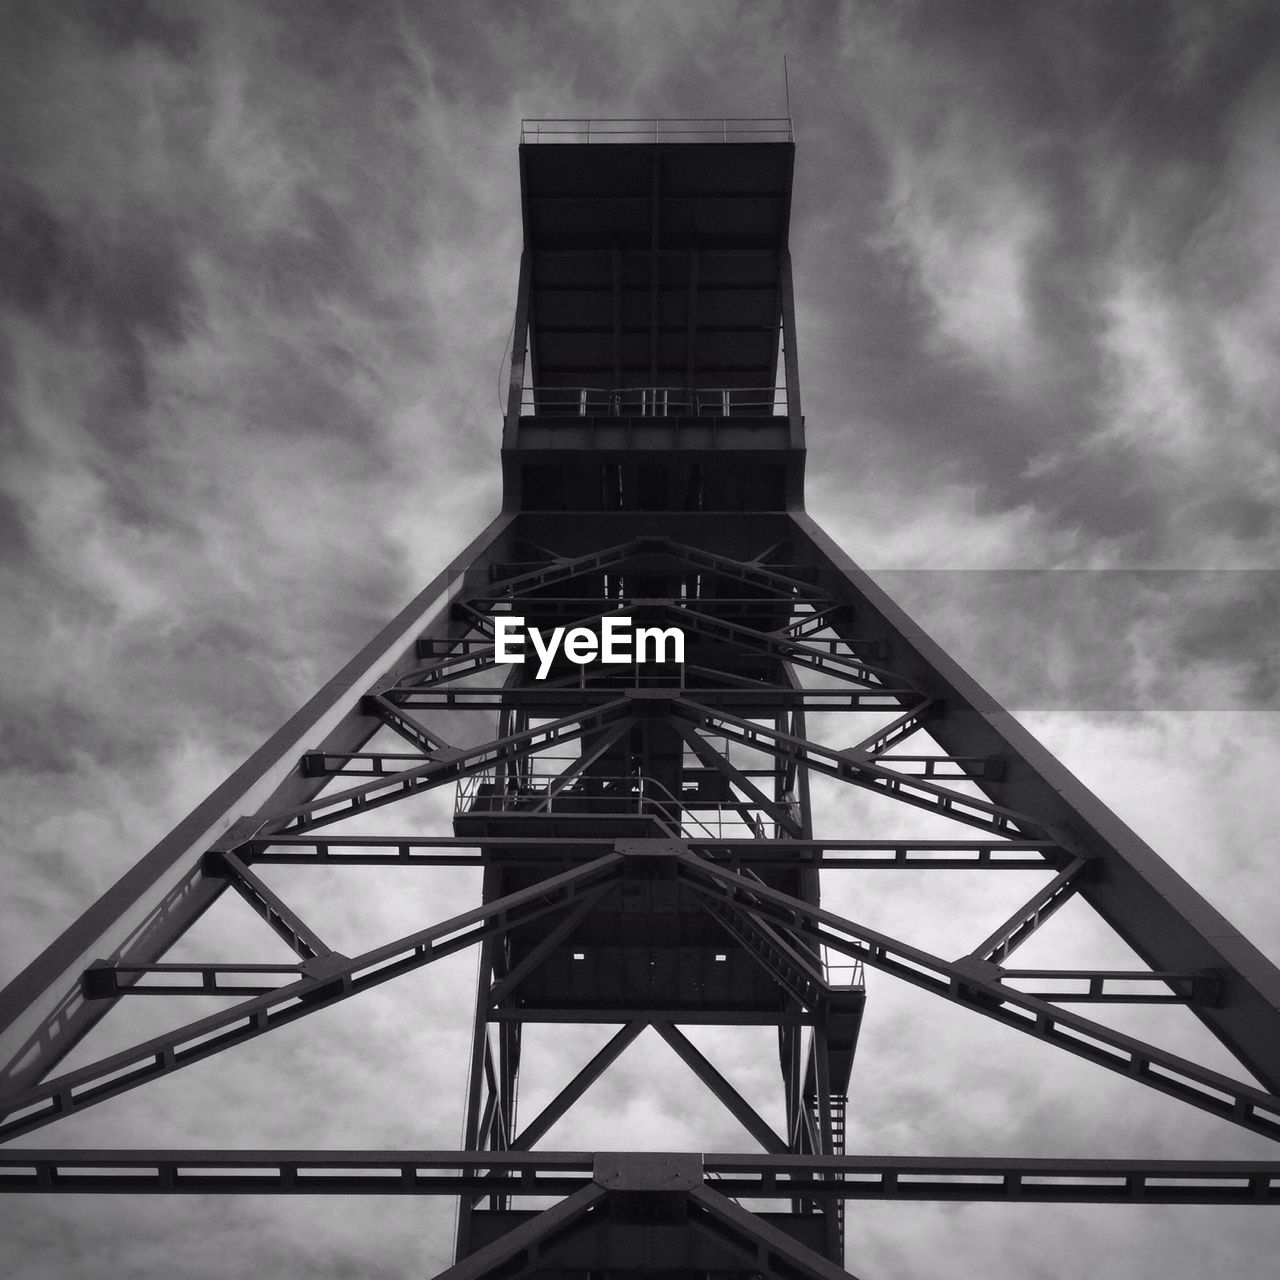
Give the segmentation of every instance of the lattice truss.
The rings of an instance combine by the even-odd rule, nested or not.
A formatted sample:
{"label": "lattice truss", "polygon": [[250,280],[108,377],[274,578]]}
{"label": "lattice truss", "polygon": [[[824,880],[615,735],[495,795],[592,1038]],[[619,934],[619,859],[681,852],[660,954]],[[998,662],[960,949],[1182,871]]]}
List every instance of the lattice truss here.
{"label": "lattice truss", "polygon": [[[1280,1201],[1280,1162],[878,1157],[846,1152],[846,1123],[857,1119],[859,1041],[868,989],[897,982],[1265,1138],[1280,1138],[1280,1019],[1276,970],[1077,783],[800,516],[781,539],[742,559],[660,538],[641,538],[581,557],[525,542],[504,516],[295,719],[8,988],[2,1136],[6,1143],[471,947],[480,951],[464,1151],[67,1151],[0,1147],[0,1187],[10,1190],[353,1191],[461,1196],[458,1275],[515,1274],[575,1261],[599,1224],[657,1188],[711,1259],[786,1275],[838,1275],[844,1201],[851,1199],[1232,1202]],[[545,1138],[579,1098],[650,1027],[730,1111],[760,1153],[707,1155],[644,1174],[546,1148]],[[481,867],[484,902],[352,956],[333,949],[280,889],[274,867]],[[840,877],[859,871],[867,904],[894,879],[961,871],[1027,891],[996,925],[970,928],[960,955],[906,940],[919,916],[904,893],[902,928],[866,927]],[[556,665],[547,678],[495,661],[494,622],[507,614],[540,626],[598,625],[611,614],[686,632],[684,663]],[[618,1024],[619,1030],[535,1117],[516,1122],[523,1028],[528,1020]],[[680,1027],[694,1023],[776,1027],[785,1127],[771,1125]],[[191,925],[229,889],[297,956],[290,964],[165,959]],[[212,996],[216,1011],[69,1070],[59,1064],[121,1002]],[[1237,1064],[1230,1074],[1124,1030],[1126,1010],[1164,1004],[1209,1033]],[[1092,968],[1072,945],[1057,959],[1054,929],[1076,910],[1124,944],[1132,963]],[[432,791],[453,799],[395,833],[368,815]],[[789,1207],[789,1230],[738,1206]],[[550,1195],[561,1203],[521,1219],[507,1212]],[[874,834],[885,813],[898,833]]]}

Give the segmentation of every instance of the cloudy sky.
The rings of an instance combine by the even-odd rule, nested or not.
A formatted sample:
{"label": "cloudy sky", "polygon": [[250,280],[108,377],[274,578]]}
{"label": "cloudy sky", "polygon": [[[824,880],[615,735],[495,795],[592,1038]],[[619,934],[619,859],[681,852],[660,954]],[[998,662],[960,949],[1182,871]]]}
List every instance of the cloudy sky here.
{"label": "cloudy sky", "polygon": [[[520,246],[516,146],[521,116],[782,115],[785,50],[798,143],[792,236],[813,513],[1067,761],[1273,958],[1280,958],[1276,878],[1280,510],[1280,12],[1264,0],[989,3],[219,3],[3,2],[0,14],[0,600],[1,981],[17,971],[257,744],[484,524],[498,506],[499,394]],[[428,1013],[405,1045],[389,1003],[319,1014],[330,1048],[283,1030],[280,1050],[234,1054],[47,1132],[49,1145],[455,1145],[467,1016],[448,988],[471,982],[472,959],[404,986]],[[919,997],[877,991],[885,1048],[865,1066],[850,1148],[866,1151],[1224,1156],[1272,1153],[1130,1086],[968,1031]],[[124,1275],[249,1276],[396,1276],[443,1265],[447,1215],[421,1204],[84,1199],[0,1203],[0,1269],[26,1280]],[[1265,1277],[1280,1229],[1263,1211],[852,1207],[849,1267],[870,1278],[968,1277],[996,1266],[1043,1277]],[[659,1145],[728,1149],[742,1142],[731,1123],[651,1091],[670,1060],[642,1039],[607,1097],[552,1145],[617,1146],[619,1106]],[[333,872],[310,906],[342,946],[394,937],[475,893],[466,878],[388,872],[357,888]],[[958,880],[926,911],[929,886],[868,886],[857,902],[868,925],[907,907],[946,955],[950,911],[970,893]],[[770,1053],[724,1037],[727,1071],[768,1109]],[[954,1064],[930,1084],[905,1068],[924,1056]],[[526,1117],[559,1086],[530,1075]],[[1098,1101],[1091,1120],[1070,1109],[1077,1085]]]}

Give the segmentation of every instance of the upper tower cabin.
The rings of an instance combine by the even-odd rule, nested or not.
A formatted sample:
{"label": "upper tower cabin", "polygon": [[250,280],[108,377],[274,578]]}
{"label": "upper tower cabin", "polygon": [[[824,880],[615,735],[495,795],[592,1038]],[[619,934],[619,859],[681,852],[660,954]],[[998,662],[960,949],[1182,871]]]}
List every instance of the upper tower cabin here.
{"label": "upper tower cabin", "polygon": [[523,246],[503,455],[506,506],[529,511],[774,511],[802,503],[804,443],[798,384],[788,234],[794,151],[789,119],[697,121],[523,121],[520,146]]}

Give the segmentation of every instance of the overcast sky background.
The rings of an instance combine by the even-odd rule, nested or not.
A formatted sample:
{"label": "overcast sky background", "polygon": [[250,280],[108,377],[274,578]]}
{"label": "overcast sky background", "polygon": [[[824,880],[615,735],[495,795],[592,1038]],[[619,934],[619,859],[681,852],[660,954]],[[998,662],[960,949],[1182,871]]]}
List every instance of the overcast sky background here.
{"label": "overcast sky background", "polygon": [[[782,115],[785,50],[798,143],[792,235],[812,512],[1105,799],[1274,959],[1280,956],[1276,857],[1280,523],[1280,12],[1272,3],[766,3],[450,4],[18,3],[0,3],[0,738],[1,981],[22,967],[297,706],[482,527],[499,506],[499,390],[520,249],[516,147],[521,116]],[[41,1133],[47,1145],[451,1146],[458,1142],[473,959],[469,955],[325,1014]],[[871,987],[851,1151],[1269,1157],[1276,1151],[1143,1090],[880,983]],[[443,1266],[449,1213],[419,1202],[129,1200],[88,1197],[0,1202],[0,1270],[16,1277],[402,1276]],[[850,1205],[850,1269],[870,1280],[1008,1273],[1031,1277],[1270,1277],[1280,1229],[1266,1210],[873,1206]],[[550,1146],[747,1147],[733,1125],[703,1105],[646,1037],[618,1064],[619,1075]],[[389,871],[359,884],[335,872],[298,893],[339,947],[372,946],[475,897],[467,877]],[[848,890],[849,913],[948,955],[966,949],[1030,890],[946,878]],[[718,1063],[767,1109],[775,1093],[773,1048],[724,1035]],[[829,834],[872,829],[864,803],[817,788]],[[261,933],[251,916],[189,941],[192,954]],[[528,1048],[569,1069],[591,1052],[532,1032]],[[1062,937],[1096,960],[1108,945],[1082,920]],[[559,1086],[530,1076],[525,1118]],[[407,1046],[393,1016],[407,994],[416,1018]]]}

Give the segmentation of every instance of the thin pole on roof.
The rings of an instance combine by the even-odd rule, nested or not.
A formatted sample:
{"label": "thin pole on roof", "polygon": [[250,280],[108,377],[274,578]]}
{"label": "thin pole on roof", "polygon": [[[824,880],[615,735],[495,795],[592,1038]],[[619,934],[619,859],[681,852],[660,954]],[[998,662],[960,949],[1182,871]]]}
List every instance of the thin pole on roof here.
{"label": "thin pole on roof", "polygon": [[789,79],[786,54],[784,52],[783,57],[784,81],[784,88],[789,138],[790,139],[793,133],[793,128],[791,116],[791,108],[789,90]]}

